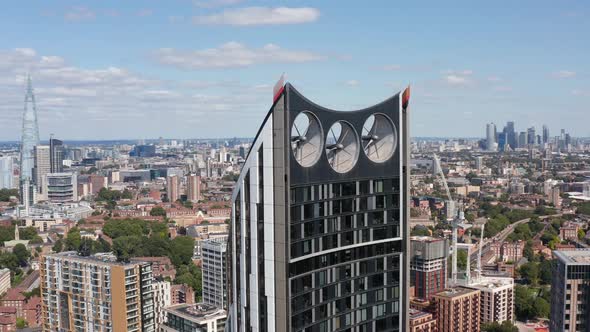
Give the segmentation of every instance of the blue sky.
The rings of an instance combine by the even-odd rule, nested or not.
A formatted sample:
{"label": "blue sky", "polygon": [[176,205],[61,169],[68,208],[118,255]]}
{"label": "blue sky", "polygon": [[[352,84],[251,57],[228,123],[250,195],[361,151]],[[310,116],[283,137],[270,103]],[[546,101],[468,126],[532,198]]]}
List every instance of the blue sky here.
{"label": "blue sky", "polygon": [[586,36],[590,30],[590,5],[584,1],[500,1],[486,2],[460,1],[447,2],[435,1],[250,1],[246,0],[42,1],[28,0],[3,6],[0,21],[0,140],[18,140],[20,131],[25,72],[32,72],[37,97],[41,137],[45,138],[52,134],[67,139],[153,138],[157,137],[188,138],[254,135],[271,103],[272,86],[282,72],[303,93],[319,104],[336,109],[350,110],[372,105],[412,83],[412,134],[416,136],[484,136],[486,122],[495,122],[500,129],[509,120],[515,120],[517,129],[548,124],[553,135],[564,127],[575,136],[590,136],[590,47]]}

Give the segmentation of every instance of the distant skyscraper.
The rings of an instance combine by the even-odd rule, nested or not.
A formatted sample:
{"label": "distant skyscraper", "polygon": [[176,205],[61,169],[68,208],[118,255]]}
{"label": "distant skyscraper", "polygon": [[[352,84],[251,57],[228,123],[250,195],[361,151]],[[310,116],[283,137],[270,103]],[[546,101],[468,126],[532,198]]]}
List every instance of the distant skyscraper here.
{"label": "distant skyscraper", "polygon": [[228,237],[221,237],[202,241],[202,290],[203,302],[213,305],[219,308],[227,309],[227,278],[228,274],[227,267],[227,241]]}
{"label": "distant skyscraper", "polygon": [[180,198],[179,187],[180,185],[178,176],[174,175],[170,176],[167,176],[167,195],[169,202],[174,202]]}
{"label": "distant skyscraper", "polygon": [[6,188],[10,189],[14,188],[13,177],[14,179],[14,168],[13,157],[9,156],[0,157],[0,189]]}
{"label": "distant skyscraper", "polygon": [[38,193],[44,193],[46,189],[45,187],[46,175],[51,172],[50,155],[50,147],[45,145],[38,145],[34,147],[34,153],[33,182],[37,185]]}
{"label": "distant skyscraper", "polygon": [[63,172],[64,149],[63,144],[61,140],[50,138],[50,157],[51,173],[58,173]]}
{"label": "distant skyscraper", "polygon": [[545,125],[543,125],[542,139],[542,143],[544,144],[549,142],[550,132],[549,133],[549,128]]}
{"label": "distant skyscraper", "polygon": [[[21,195],[24,202],[25,198],[28,201],[26,205],[34,203],[34,194],[36,190],[32,187],[33,179],[32,171],[34,164],[33,150],[35,146],[39,144],[39,131],[38,127],[36,103],[30,75],[27,78],[27,86],[23,116],[21,147],[21,163],[20,167],[21,193],[30,193],[27,195]],[[23,186],[30,186],[25,191]]]}
{"label": "distant skyscraper", "polygon": [[494,123],[488,123],[486,127],[486,141],[487,151],[496,151],[497,149],[497,145],[496,138],[497,134],[496,131],[496,127]]}
{"label": "distant skyscraper", "polygon": [[187,176],[187,200],[191,201],[192,202],[198,202],[200,199],[201,181],[201,177],[198,175],[194,174],[190,174],[188,175]]}
{"label": "distant skyscraper", "polygon": [[535,128],[533,127],[529,128],[528,127],[527,134],[527,144],[532,145],[534,145],[536,141],[536,139]]}
{"label": "distant skyscraper", "polygon": [[519,148],[523,148],[527,146],[528,142],[527,137],[527,133],[525,132],[520,132],[518,142],[518,146]]}
{"label": "distant skyscraper", "polygon": [[551,310],[549,324],[550,332],[572,331],[590,331],[590,249],[570,249],[566,250],[552,251],[555,258],[555,264],[552,272],[551,297]]}
{"label": "distant skyscraper", "polygon": [[517,137],[514,126],[514,122],[510,121],[506,125],[505,129],[506,137],[506,143],[514,150],[517,146]]}

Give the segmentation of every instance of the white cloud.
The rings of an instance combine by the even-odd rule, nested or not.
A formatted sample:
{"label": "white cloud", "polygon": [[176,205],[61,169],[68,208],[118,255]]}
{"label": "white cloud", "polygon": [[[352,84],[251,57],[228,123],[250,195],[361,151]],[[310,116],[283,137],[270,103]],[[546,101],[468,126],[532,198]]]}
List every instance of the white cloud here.
{"label": "white cloud", "polygon": [[359,84],[360,83],[356,80],[346,80],[348,81],[344,82],[346,85],[351,86],[358,86]]}
{"label": "white cloud", "polygon": [[555,72],[551,75],[555,78],[559,78],[562,79],[572,78],[576,76],[576,72],[568,70],[562,70]]}
{"label": "white cloud", "polygon": [[503,79],[497,76],[491,76],[486,79],[490,82],[501,82],[502,80]]}
{"label": "white cloud", "polygon": [[447,75],[445,78],[446,82],[452,85],[465,85],[469,83],[470,81],[465,77],[452,74],[451,75]]}
{"label": "white cloud", "polygon": [[93,11],[85,7],[73,7],[66,12],[64,17],[68,21],[83,21],[92,20],[96,17],[96,13]]}
{"label": "white cloud", "polygon": [[[216,135],[217,129],[212,127],[204,127],[195,133],[195,124],[224,123],[231,131],[245,133],[255,130],[268,105],[270,84],[243,84],[238,81],[209,82],[205,81],[179,82],[147,77],[121,67],[84,68],[72,65],[67,60],[55,55],[40,55],[34,49],[0,50],[0,128],[0,140],[19,140],[26,74],[31,71],[36,98],[41,136],[45,138],[52,132],[62,138],[100,139],[118,137],[140,137],[150,132],[169,137],[204,137],[200,135]],[[239,112],[242,120],[239,125],[227,120]],[[98,126],[93,124],[102,120],[107,121]],[[171,124],[166,127],[161,126],[164,121]]]}
{"label": "white cloud", "polygon": [[590,90],[585,90],[575,89],[571,91],[571,94],[575,96],[590,96]]}
{"label": "white cloud", "polygon": [[380,69],[384,71],[396,71],[401,69],[401,66],[397,64],[393,64],[391,65],[386,65],[379,68]]}
{"label": "white cloud", "polygon": [[299,24],[316,21],[319,17],[320,13],[318,9],[307,7],[294,8],[288,7],[278,7],[274,8],[268,7],[247,7],[236,9],[228,9],[216,14],[192,17],[195,24],[216,25],[227,25],[244,26],[267,25]]}
{"label": "white cloud", "polygon": [[226,6],[234,5],[239,3],[243,1],[244,0],[195,0],[193,2],[195,6],[203,8],[210,8]]}
{"label": "white cloud", "polygon": [[153,14],[153,10],[149,9],[142,9],[137,12],[137,16],[144,17],[151,16]]}
{"label": "white cloud", "polygon": [[284,49],[274,44],[268,44],[260,48],[250,48],[238,42],[229,42],[215,48],[191,51],[185,51],[168,48],[164,48],[160,49],[155,52],[155,59],[160,63],[186,69],[225,68],[247,67],[258,64],[279,63],[299,63],[322,60],[326,57],[307,51],[300,51]]}

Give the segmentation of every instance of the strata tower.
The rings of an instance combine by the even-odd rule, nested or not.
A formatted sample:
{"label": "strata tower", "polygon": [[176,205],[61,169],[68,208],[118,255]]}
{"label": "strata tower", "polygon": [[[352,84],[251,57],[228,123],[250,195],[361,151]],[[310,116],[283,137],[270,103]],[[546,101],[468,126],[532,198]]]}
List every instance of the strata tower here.
{"label": "strata tower", "polygon": [[408,201],[408,121],[406,110],[409,99],[409,90],[399,93],[379,104],[362,110],[346,112],[330,110],[315,104],[304,97],[292,85],[279,83],[276,87],[272,107],[263,122],[250,149],[234,192],[229,253],[229,327],[231,331],[407,331],[409,274]]}

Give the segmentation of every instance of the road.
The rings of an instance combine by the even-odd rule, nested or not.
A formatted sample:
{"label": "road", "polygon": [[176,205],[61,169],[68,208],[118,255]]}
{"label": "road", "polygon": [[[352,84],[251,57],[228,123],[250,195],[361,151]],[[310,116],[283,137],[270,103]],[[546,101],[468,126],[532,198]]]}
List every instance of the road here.
{"label": "road", "polygon": [[[494,241],[498,241],[502,242],[511,234],[518,225],[529,222],[531,218],[527,218],[515,222],[511,224],[503,230],[490,239],[484,239],[482,250],[482,258],[490,249],[491,243]],[[476,262],[479,252],[475,251],[470,257],[472,262]],[[563,214],[556,214],[554,215],[542,216],[538,218],[542,220],[552,217],[559,217]]]}

